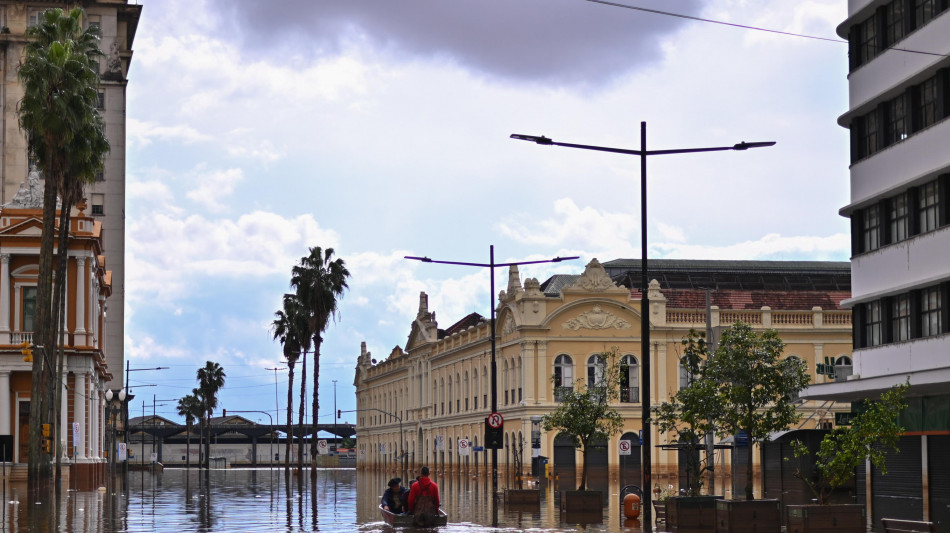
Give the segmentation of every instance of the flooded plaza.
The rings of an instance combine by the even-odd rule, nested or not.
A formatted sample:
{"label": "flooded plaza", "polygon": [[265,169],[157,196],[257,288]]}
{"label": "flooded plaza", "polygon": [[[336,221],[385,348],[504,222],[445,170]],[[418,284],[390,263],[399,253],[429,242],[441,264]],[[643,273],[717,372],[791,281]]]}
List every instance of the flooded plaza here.
{"label": "flooded plaza", "polygon": [[[277,469],[223,469],[204,472],[198,470],[168,469],[158,473],[135,471],[117,480],[113,490],[65,491],[52,502],[29,502],[24,485],[5,483],[1,531],[64,532],[171,532],[264,531],[390,532],[392,528],[382,521],[377,506],[382,492],[392,474],[341,469],[318,469],[314,481],[306,470],[301,482]],[[560,490],[558,479],[524,487],[540,489],[540,504],[519,507],[507,506],[499,497],[497,527],[492,527],[491,478],[449,475],[432,478],[439,484],[443,507],[449,515],[449,525],[439,530],[449,533],[455,532],[528,530],[554,532],[579,531],[640,532],[639,522],[621,521],[620,480],[592,480],[591,487],[605,492],[603,508],[580,516],[564,516],[558,510]],[[507,481],[499,478],[499,492],[504,490]]]}

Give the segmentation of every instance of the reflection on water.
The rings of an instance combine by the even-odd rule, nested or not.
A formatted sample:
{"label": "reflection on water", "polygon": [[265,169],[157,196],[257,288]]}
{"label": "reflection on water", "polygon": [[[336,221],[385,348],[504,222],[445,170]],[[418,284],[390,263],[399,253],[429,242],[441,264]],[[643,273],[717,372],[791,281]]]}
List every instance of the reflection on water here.
{"label": "reflection on water", "polygon": [[[113,490],[85,491],[65,491],[52,502],[29,502],[24,485],[4,483],[4,501],[0,531],[123,532],[299,531],[378,532],[392,533],[392,529],[382,521],[377,507],[381,493],[392,473],[358,472],[352,469],[319,469],[314,479],[307,470],[301,478],[285,477],[282,470],[256,469],[227,469],[207,471],[167,470],[163,473],[130,472],[127,478],[117,480]],[[604,507],[583,516],[564,516],[557,512],[561,490],[575,489],[575,480],[557,480],[525,485],[540,490],[541,504],[516,508],[499,502],[497,531],[531,530],[555,532],[573,531],[640,532],[639,523],[621,523],[619,494],[622,481],[603,477],[589,480],[590,488],[604,491]],[[493,522],[490,478],[449,475],[434,475],[451,525],[439,530],[446,533],[463,533],[490,530]],[[499,491],[503,491],[510,481],[499,478]]]}

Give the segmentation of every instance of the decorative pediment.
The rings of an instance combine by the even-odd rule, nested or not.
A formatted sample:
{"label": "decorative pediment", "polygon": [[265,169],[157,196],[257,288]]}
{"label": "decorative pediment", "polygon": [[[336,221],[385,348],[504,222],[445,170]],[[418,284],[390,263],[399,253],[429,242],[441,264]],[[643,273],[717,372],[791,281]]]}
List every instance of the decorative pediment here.
{"label": "decorative pediment", "polygon": [[582,329],[602,330],[605,329],[628,329],[632,326],[626,321],[614,314],[603,310],[599,305],[595,305],[592,310],[581,314],[563,323],[563,328],[576,331]]}
{"label": "decorative pediment", "polygon": [[587,265],[584,272],[572,286],[573,288],[577,288],[592,292],[603,292],[612,289],[618,288],[607,274],[601,263],[595,257]]}

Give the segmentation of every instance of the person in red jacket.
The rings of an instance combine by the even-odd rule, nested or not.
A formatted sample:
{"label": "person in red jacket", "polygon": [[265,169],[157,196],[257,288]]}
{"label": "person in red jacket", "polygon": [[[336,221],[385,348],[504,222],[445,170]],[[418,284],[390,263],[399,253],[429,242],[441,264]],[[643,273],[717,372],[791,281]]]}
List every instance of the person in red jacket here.
{"label": "person in red jacket", "polygon": [[440,499],[438,485],[429,478],[429,468],[424,466],[421,470],[421,475],[416,482],[412,484],[409,496],[409,513],[414,515],[417,505],[417,501],[422,494],[426,494],[431,497],[436,511],[440,506]]}

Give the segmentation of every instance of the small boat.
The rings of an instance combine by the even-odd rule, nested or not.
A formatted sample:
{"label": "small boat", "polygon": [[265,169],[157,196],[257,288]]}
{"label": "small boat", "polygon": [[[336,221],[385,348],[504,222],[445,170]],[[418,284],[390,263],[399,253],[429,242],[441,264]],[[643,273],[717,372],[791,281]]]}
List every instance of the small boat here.
{"label": "small boat", "polygon": [[[379,509],[383,519],[386,523],[394,527],[415,527],[413,520],[413,515],[405,514],[395,514],[387,510],[380,504]],[[442,526],[447,525],[447,515],[440,507],[438,516],[434,517],[433,526]]]}

